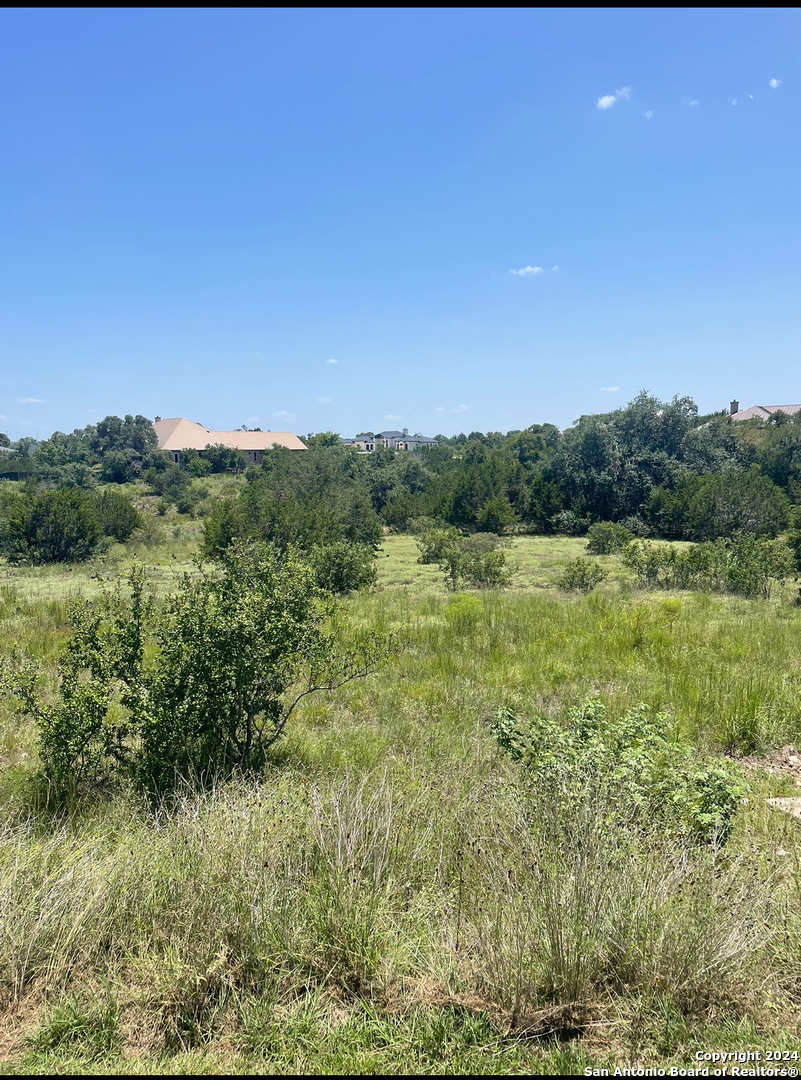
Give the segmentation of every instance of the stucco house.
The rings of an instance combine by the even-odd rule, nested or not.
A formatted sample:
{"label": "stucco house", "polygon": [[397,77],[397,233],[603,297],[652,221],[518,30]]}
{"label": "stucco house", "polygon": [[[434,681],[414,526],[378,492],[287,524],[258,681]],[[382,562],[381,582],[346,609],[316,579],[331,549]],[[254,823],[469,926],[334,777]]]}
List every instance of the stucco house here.
{"label": "stucco house", "polygon": [[184,418],[163,419],[157,416],[154,423],[159,449],[168,452],[176,463],[180,462],[181,452],[190,449],[200,451],[211,445],[221,444],[241,451],[247,464],[258,464],[262,460],[264,453],[277,445],[292,450],[307,450],[305,444],[294,434],[285,432],[257,431],[218,431],[207,429],[200,424]]}
{"label": "stucco house", "polygon": [[342,439],[341,442],[345,445],[353,445],[362,453],[371,453],[382,447],[404,452],[416,450],[423,446],[436,444],[434,439],[418,435],[410,435],[405,427],[402,431],[392,430],[383,431],[370,436],[365,435],[352,439]]}

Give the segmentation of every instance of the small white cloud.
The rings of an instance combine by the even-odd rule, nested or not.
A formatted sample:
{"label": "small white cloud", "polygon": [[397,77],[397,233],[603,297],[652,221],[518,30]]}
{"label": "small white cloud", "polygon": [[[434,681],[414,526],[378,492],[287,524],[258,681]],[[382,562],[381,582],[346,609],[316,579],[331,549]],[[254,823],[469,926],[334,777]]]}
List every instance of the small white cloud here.
{"label": "small white cloud", "polygon": [[23,404],[44,404],[46,399],[39,399],[32,397],[26,397],[24,398],[17,399],[18,403]]}
{"label": "small white cloud", "polygon": [[331,403],[331,398],[326,396],[322,396],[324,397],[319,397],[315,400],[320,403]]}
{"label": "small white cloud", "polygon": [[296,419],[295,415],[288,412],[284,410],[280,410],[271,414],[273,418],[289,421],[293,421]]}
{"label": "small white cloud", "polygon": [[537,275],[537,274],[541,273],[543,268],[538,266],[526,266],[519,269],[514,269],[510,270],[511,274],[519,276]]}
{"label": "small white cloud", "polygon": [[736,106],[737,104],[737,97],[733,97],[729,99],[729,101],[732,106]]}
{"label": "small white cloud", "polygon": [[597,102],[597,108],[602,110],[610,108],[620,99],[628,99],[631,89],[630,87],[624,87],[615,90],[613,94],[605,95],[599,98]]}
{"label": "small white cloud", "polygon": [[559,270],[559,266],[558,265],[554,265],[552,268],[552,271],[557,271]]}
{"label": "small white cloud", "polygon": [[753,95],[749,94],[747,95],[750,100],[754,100],[753,97]]}
{"label": "small white cloud", "polygon": [[468,407],[466,405],[462,404],[456,408],[452,410],[453,413],[457,413],[465,411],[468,411]]}
{"label": "small white cloud", "polygon": [[404,418],[402,416],[391,414],[386,414],[384,419],[390,421],[400,421]]}
{"label": "small white cloud", "polygon": [[339,362],[335,359],[332,358],[325,361],[329,364],[336,364]]}
{"label": "small white cloud", "polygon": [[435,412],[439,413],[443,413],[446,411],[444,407],[435,407]]}
{"label": "small white cloud", "polygon": [[773,78],[769,82],[770,88],[777,89],[781,84],[783,80]]}
{"label": "small white cloud", "polygon": [[256,416],[252,416],[247,418],[245,422],[249,426],[255,425],[260,422],[260,418]]}
{"label": "small white cloud", "polygon": [[688,106],[693,107],[697,106],[700,102],[696,99],[685,99],[684,104]]}
{"label": "small white cloud", "polygon": [[652,110],[646,110],[643,115],[648,120],[652,119],[653,114]]}
{"label": "small white cloud", "polygon": [[617,386],[613,386],[611,387],[605,387],[599,388],[599,392],[618,392],[621,388]]}

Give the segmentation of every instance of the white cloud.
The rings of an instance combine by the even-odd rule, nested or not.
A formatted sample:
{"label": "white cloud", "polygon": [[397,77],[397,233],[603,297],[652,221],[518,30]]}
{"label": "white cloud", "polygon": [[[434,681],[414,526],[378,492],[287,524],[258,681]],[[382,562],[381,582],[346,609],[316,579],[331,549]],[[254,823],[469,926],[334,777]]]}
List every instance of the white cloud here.
{"label": "white cloud", "polygon": [[468,407],[466,405],[462,404],[455,409],[451,411],[456,412],[468,411]]}
{"label": "white cloud", "polygon": [[294,421],[296,418],[296,416],[284,410],[280,410],[271,414],[273,418],[289,421]]}
{"label": "white cloud", "polygon": [[327,362],[329,364],[337,364],[338,361],[336,359],[330,358],[332,359],[328,359]]}
{"label": "white cloud", "polygon": [[24,398],[17,399],[18,403],[23,404],[44,404],[46,399],[39,399],[32,397],[26,397]]}
{"label": "white cloud", "polygon": [[248,426],[256,425],[260,422],[260,418],[256,416],[252,416],[247,418],[245,422]]}
{"label": "white cloud", "polygon": [[446,411],[444,407],[435,407],[435,412],[439,413],[443,413]]}
{"label": "white cloud", "polygon": [[331,398],[326,396],[322,396],[324,397],[319,397],[315,400],[320,403],[331,403]]}
{"label": "white cloud", "polygon": [[559,270],[559,266],[558,265],[554,265],[552,268],[552,271],[557,271]]}
{"label": "white cloud", "polygon": [[628,99],[631,89],[630,87],[624,87],[615,90],[613,94],[605,95],[599,98],[597,102],[597,108],[602,110],[610,108],[620,99]]}
{"label": "white cloud", "polygon": [[526,266],[522,268],[509,270],[512,275],[522,276],[535,275],[541,273],[543,268],[538,266]]}
{"label": "white cloud", "polygon": [[385,420],[392,421],[400,421],[404,418],[402,416],[391,414],[386,414],[384,417]]}
{"label": "white cloud", "polygon": [[643,113],[645,118],[649,120],[652,118],[653,114],[652,110],[648,110]]}
{"label": "white cloud", "polygon": [[617,386],[613,386],[611,387],[605,387],[599,388],[599,392],[618,392],[621,388]]}
{"label": "white cloud", "polygon": [[732,106],[736,106],[737,104],[737,97],[733,97],[729,99],[729,101]]}
{"label": "white cloud", "polygon": [[696,99],[685,99],[684,104],[693,107],[698,105],[699,101]]}
{"label": "white cloud", "polygon": [[777,89],[781,84],[783,80],[773,78],[769,82],[770,88]]}

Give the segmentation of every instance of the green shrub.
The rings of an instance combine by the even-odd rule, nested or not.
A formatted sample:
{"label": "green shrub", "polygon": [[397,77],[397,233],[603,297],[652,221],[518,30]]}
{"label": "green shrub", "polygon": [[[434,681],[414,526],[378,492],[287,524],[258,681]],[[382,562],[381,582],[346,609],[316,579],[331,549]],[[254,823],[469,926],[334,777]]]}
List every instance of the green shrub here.
{"label": "green shrub", "polygon": [[182,778],[206,778],[263,765],[267,748],[280,736],[297,704],[310,693],[333,689],[373,671],[383,651],[379,641],[361,641],[343,650],[334,635],[332,602],[315,586],[312,568],[291,550],[280,555],[267,545],[233,543],[216,568],[185,576],[179,590],[167,598],[158,617],[146,595],[143,571],[135,568],[128,577],[130,596],[119,587],[100,604],[73,603],[69,617],[72,633],[59,662],[57,694],[41,693],[38,668],[32,662],[5,670],[4,685],[16,696],[21,710],[36,719],[43,770],[55,790],[68,793],[131,774],[149,787],[166,788]]}
{"label": "green shrub", "polygon": [[552,529],[556,532],[564,535],[577,536],[586,535],[589,525],[589,518],[581,516],[574,511],[570,510],[562,510],[552,517],[550,523]]}
{"label": "green shrub", "polygon": [[769,598],[776,583],[782,583],[794,575],[793,554],[784,539],[771,540],[752,536],[740,536],[734,540],[720,539],[690,546],[682,551],[671,545],[638,540],[627,545],[622,554],[624,564],[634,571],[643,585],[650,587],[726,592],[750,598],[757,597]]}
{"label": "green shrub", "polygon": [[560,589],[567,591],[574,591],[589,592],[604,580],[608,574],[598,564],[580,555],[574,560],[568,563],[557,580],[557,584]]}
{"label": "green shrub", "polygon": [[142,526],[143,522],[142,516],[133,505],[130,499],[122,492],[115,488],[107,487],[95,496],[95,507],[98,520],[105,534],[121,542],[127,540],[136,529]]}
{"label": "green shrub", "polygon": [[650,818],[657,815],[667,828],[673,827],[704,842],[724,842],[730,834],[735,813],[745,789],[738,767],[726,759],[703,759],[695,749],[681,743],[673,736],[667,715],[653,713],[643,704],[618,717],[609,717],[601,702],[592,698],[570,712],[563,723],[542,716],[520,717],[509,708],[496,711],[492,730],[500,746],[522,764],[533,782],[575,798],[586,797],[587,791],[603,787],[613,792],[620,809],[633,809]]}
{"label": "green shrub", "polygon": [[311,560],[314,570],[315,581],[319,589],[335,594],[346,594],[374,584],[377,578],[374,554],[370,548],[360,545],[339,541],[311,551]]}
{"label": "green shrub", "polygon": [[587,552],[596,555],[604,555],[620,552],[633,538],[633,534],[626,528],[619,524],[611,522],[600,522],[591,526],[588,532]]}
{"label": "green shrub", "polygon": [[449,539],[442,544],[440,551],[439,568],[446,576],[446,586],[455,592],[462,584],[476,588],[504,588],[510,583],[512,575],[506,564],[505,552],[501,549],[502,543],[497,536],[487,533],[480,533],[472,536]]}
{"label": "green shrub", "polygon": [[409,529],[415,536],[415,540],[420,553],[418,563],[425,565],[437,564],[442,560],[445,547],[449,544],[457,542],[461,536],[459,530],[436,519],[425,517],[409,520]]}
{"label": "green shrub", "polygon": [[0,527],[0,550],[13,562],[39,564],[84,561],[92,555],[103,533],[98,517],[95,501],[91,494],[77,487],[59,491],[46,491],[34,494],[17,493],[5,502]]}

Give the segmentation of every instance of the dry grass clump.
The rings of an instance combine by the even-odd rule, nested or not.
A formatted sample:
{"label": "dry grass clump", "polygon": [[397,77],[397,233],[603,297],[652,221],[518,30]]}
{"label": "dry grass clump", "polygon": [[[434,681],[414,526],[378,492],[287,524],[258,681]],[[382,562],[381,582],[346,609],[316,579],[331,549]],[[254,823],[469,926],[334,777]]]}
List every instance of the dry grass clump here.
{"label": "dry grass clump", "polygon": [[[273,774],[259,784],[235,783],[183,799],[149,819],[142,808],[122,800],[106,815],[53,828],[42,818],[6,825],[0,837],[0,984],[7,1002],[18,1000],[33,985],[44,985],[57,1006],[34,1049],[89,1043],[97,1050],[116,1046],[118,1017],[133,1005],[149,1020],[161,1049],[187,1049],[252,1023],[245,1014],[328,986],[346,1001],[390,1002],[404,981],[432,980],[449,995],[478,995],[500,1028],[519,1028],[536,1009],[612,1001],[620,995],[669,1002],[691,1012],[775,955],[779,909],[786,929],[792,897],[764,880],[740,856],[661,840],[657,829],[635,832],[625,821],[610,823],[608,802],[561,802],[550,793],[526,793],[510,782],[490,779],[467,791],[455,770],[432,778],[408,770],[382,771],[363,776],[329,774],[308,782],[291,771]],[[94,982],[114,989],[88,1000],[80,989]]]}

